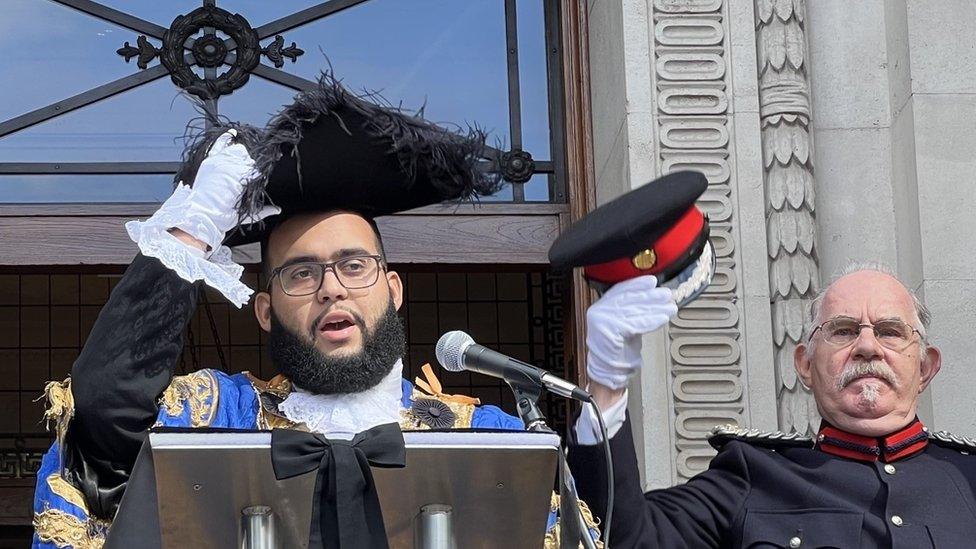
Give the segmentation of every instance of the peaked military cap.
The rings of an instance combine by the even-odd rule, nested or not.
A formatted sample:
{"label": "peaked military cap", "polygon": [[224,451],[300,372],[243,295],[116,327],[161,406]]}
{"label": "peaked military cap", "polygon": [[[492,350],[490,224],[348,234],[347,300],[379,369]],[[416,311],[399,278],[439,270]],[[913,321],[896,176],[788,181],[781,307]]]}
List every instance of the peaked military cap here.
{"label": "peaked military cap", "polygon": [[715,254],[708,240],[709,227],[707,218],[694,203],[707,187],[707,181],[703,173],[684,171],[666,175],[621,196],[587,214],[556,239],[549,251],[550,262],[554,268],[583,267],[584,276],[599,289],[604,289],[616,283],[643,275],[656,275],[660,286],[671,287],[679,304],[685,304],[699,295],[709,283],[715,268]]}
{"label": "peaked military cap", "polygon": [[[292,215],[313,211],[348,210],[371,218],[449,200],[462,200],[492,194],[498,190],[499,178],[478,167],[479,160],[484,156],[485,134],[476,128],[463,132],[446,129],[380,100],[378,96],[352,94],[329,73],[322,73],[317,88],[299,93],[293,104],[286,106],[262,129],[234,123],[218,124],[190,146],[184,155],[184,165],[177,178],[185,182],[191,180],[214,139],[229,128],[238,129],[238,142],[244,143],[255,162],[256,175],[247,185],[238,208],[243,227],[229,235],[226,243],[232,246],[261,240],[274,225]],[[247,223],[253,214],[269,203],[281,207],[282,213],[256,225]]]}

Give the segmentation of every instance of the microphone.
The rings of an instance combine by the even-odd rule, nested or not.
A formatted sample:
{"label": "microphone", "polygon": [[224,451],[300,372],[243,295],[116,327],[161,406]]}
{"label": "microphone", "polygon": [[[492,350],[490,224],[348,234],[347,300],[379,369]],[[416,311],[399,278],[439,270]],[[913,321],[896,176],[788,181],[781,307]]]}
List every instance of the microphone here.
{"label": "microphone", "polygon": [[592,397],[587,392],[570,382],[553,375],[547,371],[520,361],[475,343],[472,337],[465,332],[457,330],[448,332],[441,336],[436,345],[435,354],[438,361],[444,368],[452,372],[471,371],[502,379],[510,384],[523,387],[527,385],[542,387],[555,394],[589,403]]}

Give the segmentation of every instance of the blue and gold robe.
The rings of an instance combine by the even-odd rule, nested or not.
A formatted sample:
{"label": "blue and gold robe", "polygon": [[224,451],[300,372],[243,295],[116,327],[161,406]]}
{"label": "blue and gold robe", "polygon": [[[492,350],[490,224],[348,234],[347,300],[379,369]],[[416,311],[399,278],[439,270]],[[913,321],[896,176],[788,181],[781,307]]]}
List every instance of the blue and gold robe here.
{"label": "blue and gold robe", "polygon": [[[268,382],[261,381],[247,373],[229,374],[215,369],[205,369],[187,375],[175,377],[160,399],[160,407],[155,426],[242,429],[304,428],[303,424],[296,424],[280,413],[277,406],[292,390],[291,382],[280,376]],[[100,547],[104,541],[110,522],[92,516],[82,493],[63,477],[59,442],[55,442],[43,458],[38,472],[34,506],[35,548],[47,549],[73,547],[78,549]],[[455,420],[452,428],[523,429],[522,421],[491,405],[475,405],[471,399],[425,391],[402,379],[401,419],[400,423],[402,430],[417,430],[430,428],[426,417],[416,412],[414,404],[435,400],[448,407]],[[49,418],[57,424],[70,421],[70,381],[48,384]],[[427,386],[438,385],[428,377]]]}
{"label": "blue and gold robe", "polygon": [[[280,377],[265,383],[245,373],[231,375],[210,368],[174,378],[173,371],[182,352],[184,327],[195,309],[197,288],[154,259],[138,254],[104,306],[74,367],[70,381],[49,383],[46,388],[49,404],[45,417],[54,424],[57,440],[43,458],[37,477],[34,506],[34,548],[97,548],[102,547],[147,431],[154,426],[247,429],[301,428],[282,415],[277,407],[292,390],[291,383]],[[435,400],[448,406],[456,428],[523,429],[522,422],[493,406],[477,406],[468,398],[441,394],[439,384],[429,378],[420,389],[406,381],[402,381],[401,426],[404,430],[429,428],[415,404],[421,400]],[[554,495],[546,544],[555,547],[559,539],[555,510],[559,500]]]}

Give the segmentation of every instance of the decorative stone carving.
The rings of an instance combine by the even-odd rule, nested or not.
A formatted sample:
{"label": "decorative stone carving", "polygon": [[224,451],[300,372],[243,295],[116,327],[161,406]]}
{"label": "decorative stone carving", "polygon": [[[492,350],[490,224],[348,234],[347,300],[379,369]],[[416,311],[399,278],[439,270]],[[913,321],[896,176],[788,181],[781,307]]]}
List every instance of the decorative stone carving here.
{"label": "decorative stone carving", "polygon": [[709,187],[698,203],[710,220],[712,242],[718,261],[716,276],[705,295],[683,308],[672,321],[669,332],[671,395],[672,414],[675,419],[673,440],[678,481],[686,480],[706,468],[715,451],[706,443],[709,433],[718,423],[742,424],[745,386],[742,371],[741,316],[734,226],[736,222],[733,171],[730,161],[731,114],[729,108],[725,2],[718,0],[655,0],[653,4],[654,67],[656,76],[657,134],[659,161],[662,173],[684,169],[696,169],[707,175]]}
{"label": "decorative stone carving", "polygon": [[810,131],[809,87],[805,56],[805,3],[801,0],[756,0],[756,35],[766,210],[770,292],[777,389],[779,427],[782,431],[809,434],[816,432],[820,419],[810,392],[798,381],[793,365],[794,350],[801,339],[804,319],[811,300],[818,290],[820,277],[815,246],[814,175],[811,157],[812,138]]}

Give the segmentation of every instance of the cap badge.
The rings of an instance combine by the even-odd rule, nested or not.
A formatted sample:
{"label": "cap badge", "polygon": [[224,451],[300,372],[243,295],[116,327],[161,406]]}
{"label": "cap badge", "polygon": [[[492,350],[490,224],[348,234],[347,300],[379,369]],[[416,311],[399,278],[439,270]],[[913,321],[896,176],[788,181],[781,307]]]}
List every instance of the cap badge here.
{"label": "cap badge", "polygon": [[655,266],[657,259],[656,254],[653,249],[646,249],[639,253],[632,258],[632,262],[635,267],[640,270],[649,270]]}

